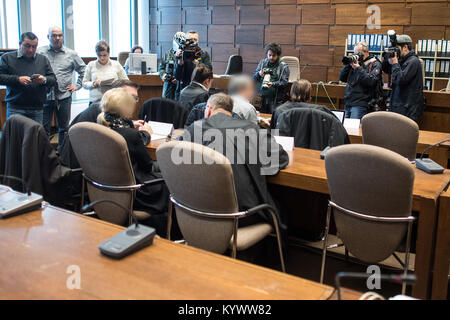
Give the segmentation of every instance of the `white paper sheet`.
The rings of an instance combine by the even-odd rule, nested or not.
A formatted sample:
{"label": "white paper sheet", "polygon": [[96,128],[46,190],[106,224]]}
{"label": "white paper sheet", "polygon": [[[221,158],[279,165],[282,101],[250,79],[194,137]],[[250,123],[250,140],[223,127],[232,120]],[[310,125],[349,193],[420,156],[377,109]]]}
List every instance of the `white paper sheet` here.
{"label": "white paper sheet", "polygon": [[282,146],[285,151],[293,151],[294,149],[294,137],[275,136],[274,139],[275,137],[276,142]]}

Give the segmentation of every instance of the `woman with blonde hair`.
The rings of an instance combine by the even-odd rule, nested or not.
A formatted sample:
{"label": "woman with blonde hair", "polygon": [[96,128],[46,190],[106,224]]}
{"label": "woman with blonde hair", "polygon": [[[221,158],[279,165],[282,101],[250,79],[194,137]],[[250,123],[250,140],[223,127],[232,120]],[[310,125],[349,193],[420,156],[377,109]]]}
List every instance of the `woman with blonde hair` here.
{"label": "woman with blonde hair", "polygon": [[[135,111],[136,105],[136,101],[124,88],[118,88],[107,91],[104,95],[101,101],[101,107],[104,111],[98,116],[97,123],[109,128],[123,136],[127,144],[132,165],[137,183],[140,184],[161,178],[161,174],[155,170],[154,164],[148,153],[146,147],[151,141],[152,130],[150,126],[142,121],[137,126],[130,119]],[[159,236],[164,236],[166,232],[167,220],[167,207],[169,199],[169,192],[165,184],[160,184],[151,186],[145,186],[137,191],[134,203],[134,209],[148,212],[153,216],[143,223],[151,226],[155,228]]]}

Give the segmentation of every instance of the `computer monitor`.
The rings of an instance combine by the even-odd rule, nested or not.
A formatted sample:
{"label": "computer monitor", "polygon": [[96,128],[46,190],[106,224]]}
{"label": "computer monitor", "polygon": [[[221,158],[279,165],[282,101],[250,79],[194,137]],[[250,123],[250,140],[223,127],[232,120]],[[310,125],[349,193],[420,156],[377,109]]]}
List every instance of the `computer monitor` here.
{"label": "computer monitor", "polygon": [[153,73],[157,72],[157,54],[149,54],[131,53],[129,56],[129,69],[130,73],[141,73],[141,70],[142,62],[145,61],[147,66],[147,72],[149,73]]}
{"label": "computer monitor", "polygon": [[332,111],[335,115],[341,122],[343,124],[345,120],[345,111],[341,110],[336,110]]}

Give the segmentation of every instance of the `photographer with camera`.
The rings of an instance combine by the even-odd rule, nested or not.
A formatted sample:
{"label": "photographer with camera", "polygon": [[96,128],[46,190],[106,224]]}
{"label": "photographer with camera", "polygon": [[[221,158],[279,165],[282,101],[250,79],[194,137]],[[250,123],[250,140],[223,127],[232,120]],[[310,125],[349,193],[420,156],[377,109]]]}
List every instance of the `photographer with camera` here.
{"label": "photographer with camera", "polygon": [[282,48],[278,44],[274,43],[269,43],[265,48],[266,58],[260,61],[258,66],[252,78],[258,83],[258,88],[259,92],[262,96],[262,106],[261,113],[273,113],[276,108],[283,103],[286,95],[286,89],[289,83],[290,71],[288,65],[281,61]]}
{"label": "photographer with camera", "polygon": [[347,83],[345,98],[345,104],[346,118],[358,119],[362,119],[370,110],[374,108],[378,100],[378,93],[382,85],[382,71],[381,62],[370,54],[368,45],[364,40],[355,46],[355,55],[343,57],[343,62],[344,66],[340,74],[340,81]]}
{"label": "photographer with camera", "polygon": [[389,111],[395,112],[406,116],[415,121],[419,120],[423,113],[425,108],[425,102],[423,94],[423,79],[422,66],[420,60],[412,48],[412,40],[410,36],[406,35],[402,35],[396,36],[395,32],[390,31],[389,35],[391,39],[391,47],[387,49],[383,55],[384,59],[383,64],[383,71],[389,74],[391,79],[390,83],[392,90],[390,98]]}
{"label": "photographer with camera", "polygon": [[211,58],[207,52],[202,50],[199,46],[199,34],[195,31],[188,31],[185,38],[179,39],[179,47],[175,54],[177,63],[175,65],[175,77],[178,81],[177,90],[177,95],[191,83],[193,71],[200,64],[204,65],[211,70],[212,70]]}
{"label": "photographer with camera", "polygon": [[176,96],[178,80],[175,77],[175,66],[177,62],[177,58],[175,55],[179,49],[181,41],[186,38],[185,32],[178,32],[174,35],[173,42],[173,48],[169,49],[165,54],[161,60],[159,67],[159,73],[160,77],[164,82],[163,93],[162,97],[168,99],[174,100],[178,100],[178,97]]}

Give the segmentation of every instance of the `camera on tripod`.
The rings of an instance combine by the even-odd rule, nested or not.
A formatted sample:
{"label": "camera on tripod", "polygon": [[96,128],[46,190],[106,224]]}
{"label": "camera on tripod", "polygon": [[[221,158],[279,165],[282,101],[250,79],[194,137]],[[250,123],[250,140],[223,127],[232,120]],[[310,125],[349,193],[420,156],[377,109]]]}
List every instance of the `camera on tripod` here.
{"label": "camera on tripod", "polygon": [[342,61],[344,65],[348,65],[363,61],[363,56],[361,53],[357,53],[357,54],[350,55],[348,56],[344,56],[343,60]]}
{"label": "camera on tripod", "polygon": [[400,57],[401,53],[399,48],[397,48],[397,44],[398,44],[397,40],[397,36],[395,31],[394,30],[390,30],[389,29],[388,34],[390,41],[390,47],[385,50],[382,55],[383,59],[387,59],[394,58],[396,53],[397,57]]}
{"label": "camera on tripod", "polygon": [[264,77],[262,85],[262,89],[269,89],[269,83],[271,82],[271,78],[274,72],[273,71],[271,68],[264,68],[262,72],[264,73]]}

